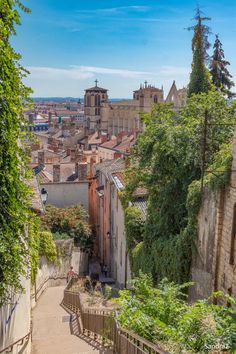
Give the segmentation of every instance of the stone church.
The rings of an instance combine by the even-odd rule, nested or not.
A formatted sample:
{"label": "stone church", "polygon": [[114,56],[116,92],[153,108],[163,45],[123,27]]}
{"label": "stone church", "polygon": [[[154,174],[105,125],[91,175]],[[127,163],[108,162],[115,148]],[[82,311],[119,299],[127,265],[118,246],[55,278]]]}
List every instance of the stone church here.
{"label": "stone church", "polygon": [[148,84],[146,80],[145,84],[141,84],[139,89],[134,91],[132,100],[123,100],[115,102],[109,102],[108,94],[108,90],[98,86],[98,80],[95,81],[95,86],[85,90],[84,102],[85,116],[89,133],[99,130],[108,133],[112,135],[116,135],[121,132],[141,131],[143,127],[140,118],[140,113],[145,112],[150,112],[154,104],[162,102],[172,103],[175,109],[179,108],[186,102],[186,90],[185,88],[178,90],[174,81],[165,101],[163,87],[161,89]]}

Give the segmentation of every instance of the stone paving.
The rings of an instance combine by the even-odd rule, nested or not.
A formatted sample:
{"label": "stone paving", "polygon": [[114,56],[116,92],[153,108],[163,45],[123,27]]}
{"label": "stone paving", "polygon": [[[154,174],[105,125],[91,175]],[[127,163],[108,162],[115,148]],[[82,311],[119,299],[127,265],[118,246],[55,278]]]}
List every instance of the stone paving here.
{"label": "stone paving", "polygon": [[33,311],[33,322],[32,349],[31,354],[98,354],[96,353],[105,354],[111,353],[112,352],[96,345],[96,343],[91,343],[87,338],[82,336],[79,328],[75,328],[75,318],[63,309],[61,302],[63,298],[63,293],[64,287],[53,287],[47,289],[42,295]]}

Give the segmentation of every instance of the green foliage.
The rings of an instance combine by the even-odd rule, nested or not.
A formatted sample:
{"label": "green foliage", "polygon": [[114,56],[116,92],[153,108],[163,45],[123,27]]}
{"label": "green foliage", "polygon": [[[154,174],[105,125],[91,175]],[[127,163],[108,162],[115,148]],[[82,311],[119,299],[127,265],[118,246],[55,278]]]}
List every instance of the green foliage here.
{"label": "green foliage", "polygon": [[[201,178],[203,162],[203,151],[202,144],[204,128],[204,123],[207,113],[206,148],[204,169],[211,172],[205,172],[204,179],[204,185],[208,184],[213,189],[219,188],[227,184],[229,180],[232,157],[230,141],[233,133],[233,126],[228,123],[235,122],[235,105],[227,103],[221,93],[212,91],[206,94],[192,95],[186,105],[176,118],[176,113],[167,105],[160,104],[155,107],[151,114],[145,114],[143,118],[145,125],[145,131],[138,136],[130,169],[128,176],[127,187],[122,196],[127,205],[133,190],[142,184],[148,191],[148,206],[146,222],[143,227],[139,228],[139,238],[137,247],[135,240],[137,222],[126,218],[127,240],[133,249],[131,263],[133,272],[137,275],[140,269],[145,272],[151,272],[154,281],[158,282],[165,277],[173,281],[180,283],[188,281],[191,261],[194,248],[194,243],[197,233],[197,217],[201,203]],[[135,173],[131,173],[133,165]],[[143,179],[137,178],[137,173]]]}
{"label": "green foliage", "polygon": [[210,28],[203,22],[211,19],[203,16],[201,12],[198,7],[195,17],[196,24],[188,29],[194,31],[194,35],[192,41],[193,60],[192,63],[192,71],[190,77],[190,81],[188,89],[188,94],[189,98],[192,94],[197,94],[203,92],[208,92],[211,86],[210,83],[210,76],[208,71],[205,65],[208,59],[208,55],[207,51],[210,47],[210,44],[208,40],[208,36],[210,32]]}
{"label": "green foliage", "polygon": [[110,300],[112,297],[112,286],[110,286],[106,284],[103,290],[103,296],[105,300]]}
{"label": "green foliage", "polygon": [[54,206],[47,206],[45,215],[42,218],[42,225],[45,230],[49,230],[55,235],[54,239],[60,239],[73,238],[76,244],[83,250],[90,250],[92,246],[93,239],[92,238],[92,232],[90,227],[88,223],[88,216],[84,208],[79,205],[71,207],[65,208],[58,208]]}
{"label": "green foliage", "polygon": [[56,240],[67,240],[71,238],[67,233],[64,233],[57,232],[53,233],[53,239]]}
{"label": "green foliage", "polygon": [[15,52],[10,43],[11,36],[16,34],[15,25],[20,23],[20,17],[16,6],[20,6],[23,10],[27,10],[17,1],[9,0],[11,1],[2,0],[0,14],[0,121],[0,191],[0,203],[1,207],[0,222],[0,304],[4,303],[10,299],[12,292],[22,291],[21,280],[22,276],[27,275],[28,263],[28,241],[26,235],[26,226],[28,222],[29,204],[29,188],[25,185],[24,181],[29,176],[23,143],[20,143],[23,134],[22,129],[23,124],[26,124],[23,114],[23,110],[29,100],[28,98],[31,90],[24,86],[21,79],[26,76],[26,72],[19,63],[20,55]]}
{"label": "green foliage", "polygon": [[212,190],[216,190],[228,185],[230,179],[232,162],[233,161],[232,150],[232,144],[228,143],[230,144],[222,144],[219,150],[214,156],[213,162],[212,163],[209,167],[209,171],[213,171],[207,173],[204,178],[205,184],[209,184]]}
{"label": "green foliage", "polygon": [[[181,286],[163,279],[159,284],[157,288],[153,287],[152,277],[140,273],[138,278],[135,278],[132,282],[132,290],[124,290],[120,291],[120,297],[118,301],[120,304],[120,309],[118,317],[122,327],[132,330],[141,336],[155,343],[162,342],[162,346],[172,354],[183,353],[209,353],[220,347],[222,350],[231,350],[232,353],[236,348],[236,320],[235,322],[236,311],[231,308],[226,308],[220,305],[216,306],[211,304],[206,301],[199,301],[189,306],[186,300],[185,289],[189,287],[192,283],[186,283]],[[235,303],[235,299],[230,298],[230,301]]]}
{"label": "green foliage", "polygon": [[210,68],[210,72],[212,77],[212,81],[216,88],[221,91],[229,97],[231,97],[235,95],[230,91],[233,86],[234,86],[234,82],[231,80],[232,76],[229,72],[227,68],[230,64],[229,62],[225,60],[224,51],[222,47],[222,44],[219,39],[219,35],[216,35],[216,37],[214,45],[214,50],[213,54],[211,58]]}
{"label": "green foliage", "polygon": [[51,232],[45,231],[41,232],[40,230],[41,226],[40,219],[34,216],[33,216],[29,224],[29,248],[30,258],[31,280],[34,284],[38,270],[40,257],[44,256],[50,262],[55,262],[57,258],[57,249]]}
{"label": "green foliage", "polygon": [[40,257],[39,248],[40,250],[40,219],[36,217],[32,217],[29,224],[29,250],[30,262],[31,280],[33,284],[35,281],[38,269]]}
{"label": "green foliage", "polygon": [[141,211],[136,207],[132,205],[129,205],[125,210],[125,229],[127,244],[128,250],[132,250],[135,245],[143,239],[143,232],[144,222],[142,219]]}
{"label": "green foliage", "polygon": [[40,256],[45,256],[48,261],[51,262],[55,262],[57,258],[57,250],[56,245],[54,241],[52,233],[48,231],[42,231],[40,234],[39,252]]}

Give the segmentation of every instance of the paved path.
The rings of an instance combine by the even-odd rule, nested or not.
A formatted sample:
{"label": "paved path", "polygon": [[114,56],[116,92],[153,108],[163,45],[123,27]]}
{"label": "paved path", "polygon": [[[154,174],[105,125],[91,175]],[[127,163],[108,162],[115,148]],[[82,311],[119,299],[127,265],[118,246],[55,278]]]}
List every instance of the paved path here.
{"label": "paved path", "polygon": [[[85,340],[87,339],[80,336],[79,330],[74,328],[75,320],[71,327],[70,319],[70,315],[60,306],[63,296],[64,287],[53,287],[47,289],[40,298],[33,312],[33,333],[32,354],[86,354],[109,353],[109,351],[93,346]],[[71,328],[73,327],[72,331],[77,332],[79,336],[71,334]]]}

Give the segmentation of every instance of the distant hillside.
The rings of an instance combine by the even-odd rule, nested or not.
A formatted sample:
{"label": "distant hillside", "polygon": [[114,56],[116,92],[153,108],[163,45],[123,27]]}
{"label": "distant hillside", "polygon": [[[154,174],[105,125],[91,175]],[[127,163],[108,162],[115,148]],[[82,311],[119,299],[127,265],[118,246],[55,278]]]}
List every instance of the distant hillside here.
{"label": "distant hillside", "polygon": [[79,100],[82,101],[82,99],[73,97],[32,97],[33,101],[38,102],[42,102],[42,101],[46,102],[50,101],[57,102],[61,102],[68,101],[75,102]]}
{"label": "distant hillside", "polygon": [[[80,102],[83,102],[83,98],[67,97],[32,97],[33,101],[38,102],[68,102],[68,101],[72,102],[76,102],[80,100]],[[113,102],[123,100],[130,100],[126,98],[110,98],[109,101]]]}

